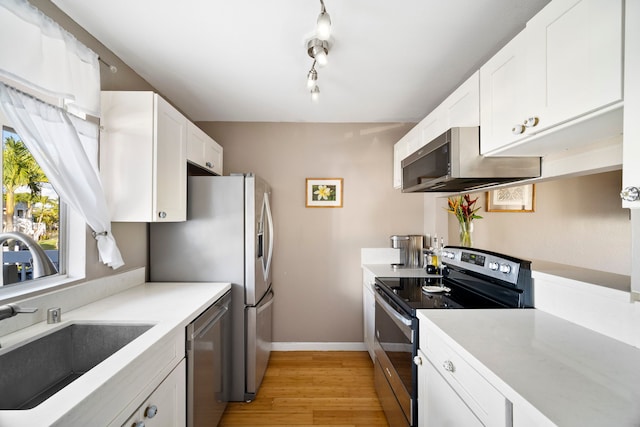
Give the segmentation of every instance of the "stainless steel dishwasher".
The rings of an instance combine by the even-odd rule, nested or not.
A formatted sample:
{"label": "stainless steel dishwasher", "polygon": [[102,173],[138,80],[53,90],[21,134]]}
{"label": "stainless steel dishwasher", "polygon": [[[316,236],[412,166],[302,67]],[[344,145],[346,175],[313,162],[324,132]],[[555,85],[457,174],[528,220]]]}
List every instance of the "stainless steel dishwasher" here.
{"label": "stainless steel dishwasher", "polygon": [[187,423],[189,427],[217,426],[227,405],[230,387],[230,355],[231,319],[229,315],[231,296],[230,290],[187,326],[186,334],[187,374]]}

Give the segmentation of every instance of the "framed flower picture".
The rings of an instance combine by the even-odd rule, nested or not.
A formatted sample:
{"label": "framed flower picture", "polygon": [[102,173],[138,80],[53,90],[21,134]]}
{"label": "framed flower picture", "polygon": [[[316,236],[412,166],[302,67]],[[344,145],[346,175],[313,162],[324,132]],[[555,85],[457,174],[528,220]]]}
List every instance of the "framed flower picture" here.
{"label": "framed flower picture", "polygon": [[343,203],[343,178],[306,178],[306,207],[316,207],[337,208],[341,208]]}
{"label": "framed flower picture", "polygon": [[487,212],[535,212],[535,184],[529,184],[520,186],[504,188],[488,191],[486,194],[486,206],[485,208]]}

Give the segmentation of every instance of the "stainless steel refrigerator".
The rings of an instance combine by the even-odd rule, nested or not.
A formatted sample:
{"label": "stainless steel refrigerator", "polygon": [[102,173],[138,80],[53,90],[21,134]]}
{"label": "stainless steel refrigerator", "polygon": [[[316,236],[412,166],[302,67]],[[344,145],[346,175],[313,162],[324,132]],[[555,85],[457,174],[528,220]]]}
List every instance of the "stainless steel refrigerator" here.
{"label": "stainless steel refrigerator", "polygon": [[254,399],[263,378],[270,355],[272,338],[272,305],[275,297],[271,287],[271,265],[273,256],[274,234],[273,221],[270,205],[271,189],[265,181],[251,174],[226,176],[188,176],[187,221],[178,223],[155,223],[150,225],[150,281],[205,282],[230,282],[232,286],[231,314],[232,318],[232,375],[229,396],[229,401],[249,401]]}

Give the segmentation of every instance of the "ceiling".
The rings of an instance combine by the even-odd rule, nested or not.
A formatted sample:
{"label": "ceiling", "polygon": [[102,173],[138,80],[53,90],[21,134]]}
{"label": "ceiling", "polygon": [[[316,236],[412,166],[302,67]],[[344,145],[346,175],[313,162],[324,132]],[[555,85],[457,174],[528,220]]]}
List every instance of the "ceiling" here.
{"label": "ceiling", "polygon": [[319,103],[312,103],[305,78],[313,63],[306,51],[306,41],[314,37],[315,23],[320,10],[320,0],[111,0],[107,1],[51,0],[61,9],[111,50],[194,121],[333,122],[418,122],[524,26],[526,22],[550,0],[324,0],[333,24],[328,66],[318,69]]}

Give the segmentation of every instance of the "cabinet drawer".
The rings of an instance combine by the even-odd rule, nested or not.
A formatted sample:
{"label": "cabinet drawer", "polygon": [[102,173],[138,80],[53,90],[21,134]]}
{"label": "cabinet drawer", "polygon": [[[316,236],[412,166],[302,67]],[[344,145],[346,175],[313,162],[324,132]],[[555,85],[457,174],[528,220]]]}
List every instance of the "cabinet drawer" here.
{"label": "cabinet drawer", "polygon": [[437,334],[426,331],[421,336],[421,347],[425,352],[427,357],[438,371],[480,420],[484,425],[497,426],[511,426],[511,405],[509,401],[443,340]]}

